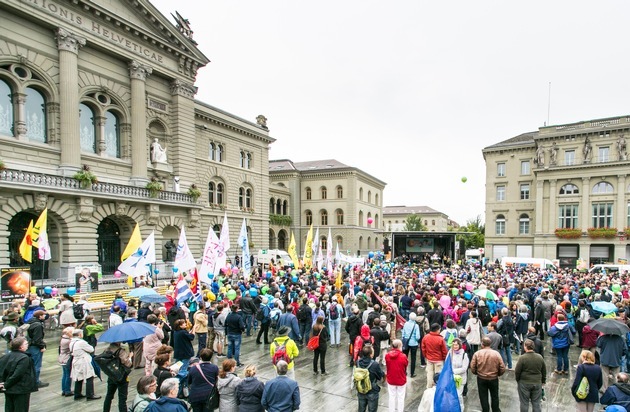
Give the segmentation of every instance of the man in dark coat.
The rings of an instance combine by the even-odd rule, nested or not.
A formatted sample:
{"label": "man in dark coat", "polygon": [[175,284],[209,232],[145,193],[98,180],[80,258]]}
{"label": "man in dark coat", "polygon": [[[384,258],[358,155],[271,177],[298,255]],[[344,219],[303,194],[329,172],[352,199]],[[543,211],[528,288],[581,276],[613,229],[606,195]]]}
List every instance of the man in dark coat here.
{"label": "man in dark coat", "polygon": [[624,407],[626,411],[630,412],[630,376],[625,373],[619,373],[617,376],[617,383],[609,387],[599,401],[603,405],[618,405]]}
{"label": "man in dark coat", "polygon": [[357,306],[353,305],[352,310],[351,308],[352,313],[348,319],[345,326],[345,331],[349,334],[350,346],[349,350],[350,356],[350,366],[354,366],[353,353],[354,355],[354,347],[353,347],[356,337],[360,335],[361,327],[363,324],[362,318],[360,315],[360,310]]}
{"label": "man in dark coat", "polygon": [[226,318],[225,323],[225,331],[228,342],[228,359],[234,358],[237,362],[237,366],[241,367],[240,358],[240,349],[242,338],[242,334],[245,329],[245,324],[242,316],[237,312],[239,306],[233,305],[230,312]]}
{"label": "man in dark coat", "polygon": [[28,340],[30,343],[27,352],[31,356],[35,369],[35,377],[39,388],[47,387],[49,383],[40,382],[39,377],[42,364],[43,354],[46,350],[46,344],[44,340],[44,328],[43,323],[47,315],[44,310],[36,310],[30,320],[25,323],[30,325],[27,331]]}
{"label": "man in dark coat", "polygon": [[10,346],[11,352],[0,358],[0,382],[5,394],[5,412],[24,412],[29,410],[30,398],[30,394],[38,390],[34,364],[30,355],[26,352],[28,348],[28,341],[23,337],[17,337],[11,341]]}

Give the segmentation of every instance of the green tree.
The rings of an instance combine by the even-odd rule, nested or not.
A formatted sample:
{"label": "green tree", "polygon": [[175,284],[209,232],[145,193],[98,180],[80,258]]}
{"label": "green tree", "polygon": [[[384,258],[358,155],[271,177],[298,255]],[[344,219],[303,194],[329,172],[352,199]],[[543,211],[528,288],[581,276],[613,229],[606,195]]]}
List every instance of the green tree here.
{"label": "green tree", "polygon": [[413,214],[408,216],[405,222],[405,225],[404,230],[407,231],[427,231],[427,227],[426,226],[422,224],[422,217],[417,214]]}
{"label": "green tree", "polygon": [[466,250],[471,249],[483,248],[485,244],[485,225],[482,220],[481,215],[477,215],[474,219],[471,219],[466,222],[466,225],[459,228],[460,232],[473,232],[469,234],[462,235],[464,240]]}

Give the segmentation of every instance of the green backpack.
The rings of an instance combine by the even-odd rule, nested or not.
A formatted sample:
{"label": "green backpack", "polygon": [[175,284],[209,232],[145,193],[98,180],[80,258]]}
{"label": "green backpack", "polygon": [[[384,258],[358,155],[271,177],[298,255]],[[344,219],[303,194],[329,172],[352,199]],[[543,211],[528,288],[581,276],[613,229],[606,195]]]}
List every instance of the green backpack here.
{"label": "green backpack", "polygon": [[586,399],[589,393],[590,387],[589,382],[586,376],[583,376],[581,380],[576,392],[576,397],[579,399]]}
{"label": "green backpack", "polygon": [[374,361],[370,361],[370,363],[367,368],[361,368],[357,367],[354,369],[353,376],[354,383],[358,393],[362,394],[366,394],[372,390],[371,380],[370,379],[369,368]]}

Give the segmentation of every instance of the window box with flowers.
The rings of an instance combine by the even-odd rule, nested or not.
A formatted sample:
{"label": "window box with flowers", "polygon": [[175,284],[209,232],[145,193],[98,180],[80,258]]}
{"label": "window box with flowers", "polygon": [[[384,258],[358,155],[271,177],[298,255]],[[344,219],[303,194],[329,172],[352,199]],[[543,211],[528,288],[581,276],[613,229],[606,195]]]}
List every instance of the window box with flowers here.
{"label": "window box with flowers", "polygon": [[626,227],[624,230],[624,232],[626,236],[626,237],[630,237],[630,227]]}
{"label": "window box with flowers", "polygon": [[292,222],[291,216],[286,215],[270,214],[269,217],[270,223],[274,225],[283,226],[290,226]]}
{"label": "window box with flowers", "polygon": [[555,234],[558,238],[569,239],[574,239],[582,237],[582,233],[581,229],[569,228],[558,228],[555,230]]}
{"label": "window box with flowers", "polygon": [[596,228],[592,227],[594,228],[590,228],[586,231],[588,232],[588,236],[592,238],[606,238],[608,239],[616,237],[617,233],[617,229],[615,228],[606,227],[600,228]]}
{"label": "window box with flowers", "polygon": [[201,195],[202,194],[200,189],[194,184],[192,184],[189,188],[187,194],[192,198],[193,202],[196,202]]}
{"label": "window box with flowers", "polygon": [[0,171],[2,171],[6,169],[5,163],[1,160],[0,161]]}
{"label": "window box with flowers", "polygon": [[146,187],[149,191],[149,196],[153,198],[157,198],[162,190],[163,190],[163,187],[161,183],[154,177],[152,177],[149,183],[147,183]]}
{"label": "window box with flowers", "polygon": [[98,180],[95,174],[91,172],[89,165],[83,165],[82,169],[74,174],[73,178],[79,181],[80,187],[83,189],[87,189],[92,187],[92,185],[98,183]]}

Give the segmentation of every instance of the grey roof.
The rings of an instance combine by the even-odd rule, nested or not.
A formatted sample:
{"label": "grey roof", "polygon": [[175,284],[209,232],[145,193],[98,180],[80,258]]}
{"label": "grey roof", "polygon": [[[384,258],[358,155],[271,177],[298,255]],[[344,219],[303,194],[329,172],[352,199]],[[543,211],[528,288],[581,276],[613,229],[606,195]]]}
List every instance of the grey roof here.
{"label": "grey roof", "polygon": [[427,206],[385,206],[383,209],[383,215],[394,214],[439,214],[443,213]]}
{"label": "grey roof", "polygon": [[487,147],[482,150],[486,150],[500,148],[504,148],[526,144],[534,144],[534,137],[539,133],[536,131],[534,132],[527,132],[511,138],[495,144]]}
{"label": "grey roof", "polygon": [[287,159],[269,160],[269,172],[272,173],[276,172],[280,173],[288,171],[295,171],[307,173],[310,172],[322,172],[338,170],[351,171],[357,171],[366,176],[378,182],[385,187],[386,183],[362,170],[352,166],[349,166],[334,159],[317,160],[302,162],[293,162]]}
{"label": "grey roof", "polygon": [[344,164],[334,159],[330,159],[326,160],[318,160],[302,162],[298,162],[294,163],[295,168],[300,171],[321,170],[339,169],[344,168],[349,168],[350,166]]}
{"label": "grey roof", "polygon": [[294,165],[292,161],[285,159],[281,159],[277,160],[269,160],[269,171],[273,172],[274,171],[293,171],[297,170]]}

